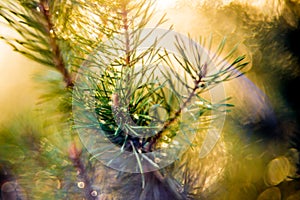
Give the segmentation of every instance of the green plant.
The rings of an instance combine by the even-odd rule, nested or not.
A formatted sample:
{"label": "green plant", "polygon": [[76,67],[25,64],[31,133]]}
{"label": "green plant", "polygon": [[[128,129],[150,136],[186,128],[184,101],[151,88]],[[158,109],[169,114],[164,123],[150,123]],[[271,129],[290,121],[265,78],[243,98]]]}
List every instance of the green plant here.
{"label": "green plant", "polygon": [[[24,0],[0,2],[0,15],[7,25],[12,28],[19,34],[18,38],[1,37],[16,51],[45,66],[56,70],[61,74],[62,80],[53,82],[45,96],[47,100],[42,105],[57,103],[61,108],[46,114],[60,117],[55,120],[67,123],[54,130],[64,135],[72,127],[70,135],[67,139],[68,148],[63,151],[56,151],[61,144],[53,145],[49,139],[38,139],[39,151],[33,150],[29,152],[37,152],[44,158],[61,157],[65,163],[61,170],[58,163],[51,165],[41,164],[43,172],[40,179],[53,179],[53,185],[38,193],[33,189],[29,190],[29,198],[35,199],[78,198],[95,199],[99,196],[111,195],[118,199],[199,199],[202,191],[199,187],[203,187],[196,176],[200,171],[190,169],[191,163],[187,154],[193,149],[200,151],[204,136],[211,123],[226,112],[231,105],[224,100],[215,103],[204,94],[224,82],[240,76],[247,63],[244,56],[233,57],[235,48],[221,59],[225,43],[224,39],[214,53],[211,48],[212,39],[196,41],[178,34],[170,39],[171,29],[160,31],[159,26],[165,21],[163,16],[152,29],[145,29],[155,13],[152,1],[142,1],[120,0],[112,2],[107,1],[51,0],[30,1]],[[103,164],[116,169],[111,171],[114,175],[108,178],[109,186],[100,181],[109,170]],[[167,37],[169,43],[174,43],[175,53],[160,44]],[[158,37],[153,37],[157,30],[161,33]],[[61,89],[61,81],[65,82],[66,87]],[[78,143],[77,130],[82,141]],[[29,184],[23,183],[23,187],[30,188]],[[57,136],[49,134],[46,138],[51,138]],[[93,188],[96,183],[100,185],[98,189]]]}

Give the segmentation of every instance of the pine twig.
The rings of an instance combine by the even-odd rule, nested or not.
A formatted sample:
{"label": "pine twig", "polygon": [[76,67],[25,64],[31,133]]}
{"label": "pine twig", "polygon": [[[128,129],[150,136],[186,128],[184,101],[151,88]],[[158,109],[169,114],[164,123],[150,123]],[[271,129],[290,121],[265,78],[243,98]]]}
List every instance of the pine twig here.
{"label": "pine twig", "polygon": [[81,151],[77,149],[75,143],[72,143],[70,148],[69,149],[69,158],[70,158],[72,162],[74,167],[77,169],[78,175],[83,181],[81,188],[84,189],[85,196],[87,200],[96,200],[97,198],[97,197],[92,195],[93,192],[92,183],[87,173],[89,173],[86,171],[86,167],[84,164],[81,159]]}
{"label": "pine twig", "polygon": [[50,39],[50,46],[52,50],[53,54],[53,61],[56,69],[62,74],[67,87],[71,89],[74,85],[71,75],[68,70],[63,59],[61,54],[61,50],[56,40],[56,34],[54,29],[54,25],[52,22],[51,18],[51,14],[49,11],[49,5],[48,0],[40,0],[39,7],[46,21],[45,27],[47,32]]}
{"label": "pine twig", "polygon": [[129,31],[128,18],[128,12],[126,8],[126,4],[127,4],[125,1],[123,6],[122,4],[122,17],[123,27],[125,31],[125,52],[126,56],[125,61],[127,67],[131,66],[130,65],[130,41],[129,34],[128,29]]}
{"label": "pine twig", "polygon": [[192,99],[196,94],[197,90],[199,89],[199,85],[202,80],[202,75],[200,75],[198,79],[194,81],[194,87],[188,98],[175,113],[174,116],[164,123],[163,127],[162,128],[155,136],[151,138],[149,143],[147,146],[145,151],[147,152],[151,152],[153,146],[162,135],[165,130],[171,125],[175,122],[180,115],[182,111],[186,108],[187,105]]}

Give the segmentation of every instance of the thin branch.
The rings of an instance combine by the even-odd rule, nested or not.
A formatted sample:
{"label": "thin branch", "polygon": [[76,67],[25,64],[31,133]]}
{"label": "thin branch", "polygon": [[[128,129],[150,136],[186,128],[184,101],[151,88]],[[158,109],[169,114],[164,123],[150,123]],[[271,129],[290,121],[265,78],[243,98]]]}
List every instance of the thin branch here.
{"label": "thin branch", "polygon": [[162,128],[155,136],[150,139],[150,141],[145,150],[147,152],[151,152],[153,146],[162,135],[165,130],[171,125],[175,122],[180,115],[183,110],[185,109],[188,104],[196,94],[198,89],[199,89],[199,85],[202,79],[202,76],[200,75],[199,79],[194,81],[194,87],[188,98],[175,113],[174,116],[164,123],[163,127]]}
{"label": "thin branch", "polygon": [[61,50],[56,40],[56,34],[54,29],[54,25],[52,22],[51,18],[51,14],[49,10],[49,5],[48,0],[40,0],[39,7],[46,21],[45,27],[49,37],[50,46],[52,50],[53,56],[53,61],[56,69],[62,74],[67,87],[71,89],[74,85],[72,78],[68,70],[62,57]]}
{"label": "thin branch", "polygon": [[74,167],[76,168],[78,173],[78,177],[82,179],[83,181],[82,189],[84,189],[85,196],[87,200],[95,200],[98,198],[93,196],[92,195],[93,190],[92,185],[92,183],[89,178],[88,173],[86,170],[86,166],[84,164],[81,159],[81,153],[77,148],[74,142],[69,149],[69,158],[70,158],[72,162]]}
{"label": "thin branch", "polygon": [[162,175],[162,173],[161,172],[157,170],[158,171],[154,171],[150,173],[153,174],[159,181],[163,183],[165,181],[166,177]]}
{"label": "thin branch", "polygon": [[128,3],[124,2],[124,5],[122,7],[122,18],[124,31],[125,37],[125,57],[126,55],[125,60],[126,66],[129,67],[130,65],[131,60],[130,59],[130,41],[129,34],[128,29],[129,31],[128,18],[128,12],[126,8],[126,4]]}

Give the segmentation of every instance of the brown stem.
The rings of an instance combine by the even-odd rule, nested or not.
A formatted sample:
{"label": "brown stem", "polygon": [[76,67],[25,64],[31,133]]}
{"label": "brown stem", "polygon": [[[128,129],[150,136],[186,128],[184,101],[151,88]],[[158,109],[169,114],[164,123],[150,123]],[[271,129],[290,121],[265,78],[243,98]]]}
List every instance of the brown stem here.
{"label": "brown stem", "polygon": [[49,11],[49,5],[48,0],[40,0],[40,2],[39,6],[42,13],[46,22],[45,27],[49,37],[50,46],[52,50],[53,54],[53,61],[56,69],[62,74],[67,87],[70,88],[72,88],[74,86],[72,78],[69,72],[66,67],[63,59],[61,53],[61,51],[58,44],[57,43],[56,38],[56,34],[54,29],[54,25],[52,22],[51,18],[51,14]]}
{"label": "brown stem", "polygon": [[130,59],[130,41],[129,34],[128,29],[129,31],[128,18],[128,12],[126,8],[126,4],[128,3],[124,3],[122,10],[122,15],[123,27],[125,31],[125,53],[126,55],[125,60],[126,66],[128,66],[129,68],[131,60]]}
{"label": "brown stem", "polygon": [[153,171],[152,173],[159,181],[163,183],[165,180],[165,178],[160,171]]}
{"label": "brown stem", "polygon": [[147,147],[146,152],[151,152],[153,146],[162,135],[165,130],[173,123],[175,122],[180,115],[184,108],[186,108],[187,105],[196,94],[196,93],[199,88],[199,83],[200,83],[202,79],[201,75],[198,80],[195,81],[195,84],[193,89],[188,98],[175,113],[174,116],[164,123],[164,124],[161,130],[153,137],[151,139],[148,146]]}
{"label": "brown stem", "polygon": [[93,191],[92,184],[89,178],[88,173],[84,164],[81,159],[81,151],[77,149],[77,148],[74,142],[69,149],[69,157],[71,160],[78,173],[77,174],[79,178],[83,180],[84,184],[82,189],[84,189],[85,196],[87,200],[95,200],[96,198],[91,195]]}
{"label": "brown stem", "polygon": [[[125,59],[125,65],[127,69],[131,67],[132,63],[131,62],[131,54],[130,41],[129,26],[128,15],[128,11],[127,7],[128,5],[128,1],[126,0],[122,3],[121,8],[122,9],[121,16],[123,24],[124,31],[125,37],[125,56],[124,61]],[[132,78],[130,75],[130,73],[126,73],[126,75],[122,81],[126,80],[127,81],[131,80]],[[129,105],[128,98],[124,98],[125,102],[123,102],[127,105]],[[128,87],[127,94],[131,94],[131,89],[132,88]]]}

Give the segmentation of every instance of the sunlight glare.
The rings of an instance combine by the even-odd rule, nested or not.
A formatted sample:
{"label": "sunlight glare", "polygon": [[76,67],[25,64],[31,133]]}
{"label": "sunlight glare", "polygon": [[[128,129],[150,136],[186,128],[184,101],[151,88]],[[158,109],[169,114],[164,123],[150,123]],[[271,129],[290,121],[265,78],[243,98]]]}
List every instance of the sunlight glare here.
{"label": "sunlight glare", "polygon": [[176,1],[177,0],[156,0],[155,3],[157,8],[163,10],[171,7],[175,5]]}

